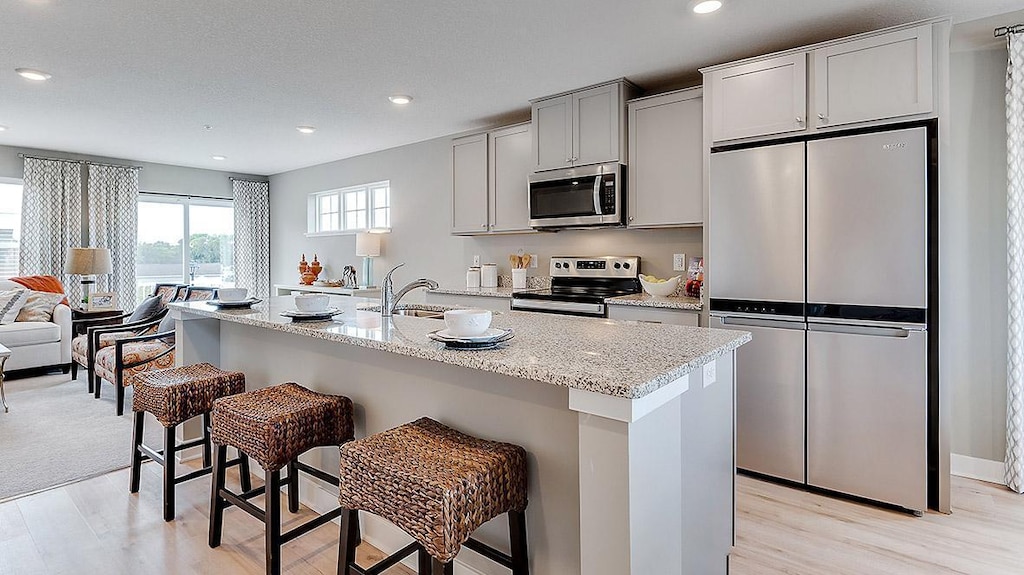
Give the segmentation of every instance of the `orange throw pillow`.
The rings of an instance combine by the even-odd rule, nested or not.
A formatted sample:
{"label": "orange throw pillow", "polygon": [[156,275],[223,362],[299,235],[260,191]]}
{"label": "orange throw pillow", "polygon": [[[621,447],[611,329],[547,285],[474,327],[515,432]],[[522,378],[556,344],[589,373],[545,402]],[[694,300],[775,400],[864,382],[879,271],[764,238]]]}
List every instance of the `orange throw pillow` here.
{"label": "orange throw pillow", "polygon": [[[59,279],[53,276],[47,275],[36,275],[32,276],[11,277],[9,280],[24,286],[30,290],[53,293],[65,294],[64,287]],[[66,305],[70,305],[66,297],[60,303]]]}

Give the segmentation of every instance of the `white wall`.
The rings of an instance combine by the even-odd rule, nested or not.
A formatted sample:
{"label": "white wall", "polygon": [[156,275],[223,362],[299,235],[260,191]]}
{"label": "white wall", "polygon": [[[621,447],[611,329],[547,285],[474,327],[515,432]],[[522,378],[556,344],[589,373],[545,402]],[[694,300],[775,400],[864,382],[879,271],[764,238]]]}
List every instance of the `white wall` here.
{"label": "white wall", "polygon": [[940,319],[943,335],[940,360],[952,394],[952,453],[1002,462],[1005,449],[1007,327],[1006,188],[1005,48],[990,50],[956,52],[951,55],[950,132],[952,141],[949,192],[943,199],[942,244],[941,263],[944,280],[940,288],[944,305]]}
{"label": "white wall", "polygon": [[360,269],[360,259],[354,255],[354,236],[305,238],[307,193],[381,180],[391,181],[393,232],[385,237],[382,256],[373,263],[377,283],[389,267],[405,261],[406,265],[396,276],[399,284],[418,277],[429,277],[449,286],[464,285],[466,268],[476,253],[484,260],[498,263],[502,273],[508,273],[508,255],[520,249],[540,256],[538,268],[529,275],[546,275],[550,255],[641,255],[644,272],[664,277],[671,274],[672,253],[701,254],[701,229],[635,231],[625,230],[593,230],[477,237],[450,236],[451,157],[450,136],[271,176],[272,282],[277,283],[297,283],[297,264],[302,253],[309,259],[316,252],[327,270],[321,277],[340,278],[343,266],[351,264]]}

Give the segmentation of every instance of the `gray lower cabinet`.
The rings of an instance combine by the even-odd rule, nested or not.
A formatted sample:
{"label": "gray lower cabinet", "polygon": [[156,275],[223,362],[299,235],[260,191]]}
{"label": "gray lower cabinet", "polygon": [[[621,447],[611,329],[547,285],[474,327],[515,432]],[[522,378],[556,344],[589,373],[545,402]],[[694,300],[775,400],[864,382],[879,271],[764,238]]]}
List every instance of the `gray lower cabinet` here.
{"label": "gray lower cabinet", "polygon": [[487,133],[454,139],[452,143],[452,164],[453,182],[452,205],[452,223],[451,230],[453,234],[473,234],[486,233],[488,229],[488,146]]}
{"label": "gray lower cabinet", "polygon": [[476,235],[492,233],[533,232],[529,225],[528,181],[532,140],[530,123],[525,123],[452,140],[452,219],[451,234],[456,235]]}
{"label": "gray lower cabinet", "polygon": [[628,172],[628,228],[703,225],[703,104],[701,87],[633,100],[628,103],[628,138],[630,165]]}
{"label": "gray lower cabinet", "polygon": [[661,323],[673,325],[681,325],[695,327],[699,327],[700,312],[695,310],[682,310],[667,308],[659,308],[635,306],[607,305],[609,319],[653,323]]}

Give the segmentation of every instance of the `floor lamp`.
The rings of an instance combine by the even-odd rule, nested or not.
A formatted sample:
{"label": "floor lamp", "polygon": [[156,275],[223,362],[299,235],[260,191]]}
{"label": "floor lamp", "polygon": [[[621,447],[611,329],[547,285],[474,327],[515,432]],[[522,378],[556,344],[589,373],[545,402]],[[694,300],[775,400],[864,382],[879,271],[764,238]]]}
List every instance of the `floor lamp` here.
{"label": "floor lamp", "polygon": [[111,255],[108,248],[71,248],[64,270],[66,274],[83,276],[81,280],[83,292],[82,304],[87,304],[91,285],[95,283],[95,275],[112,273]]}

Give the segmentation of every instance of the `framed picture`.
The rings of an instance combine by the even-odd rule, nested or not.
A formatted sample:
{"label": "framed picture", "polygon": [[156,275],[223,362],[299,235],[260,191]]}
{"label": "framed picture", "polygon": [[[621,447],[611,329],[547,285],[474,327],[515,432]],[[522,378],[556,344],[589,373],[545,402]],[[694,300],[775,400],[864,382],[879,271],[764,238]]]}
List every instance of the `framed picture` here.
{"label": "framed picture", "polygon": [[111,292],[92,292],[89,297],[87,308],[90,311],[109,310],[113,310],[117,308],[117,293]]}

